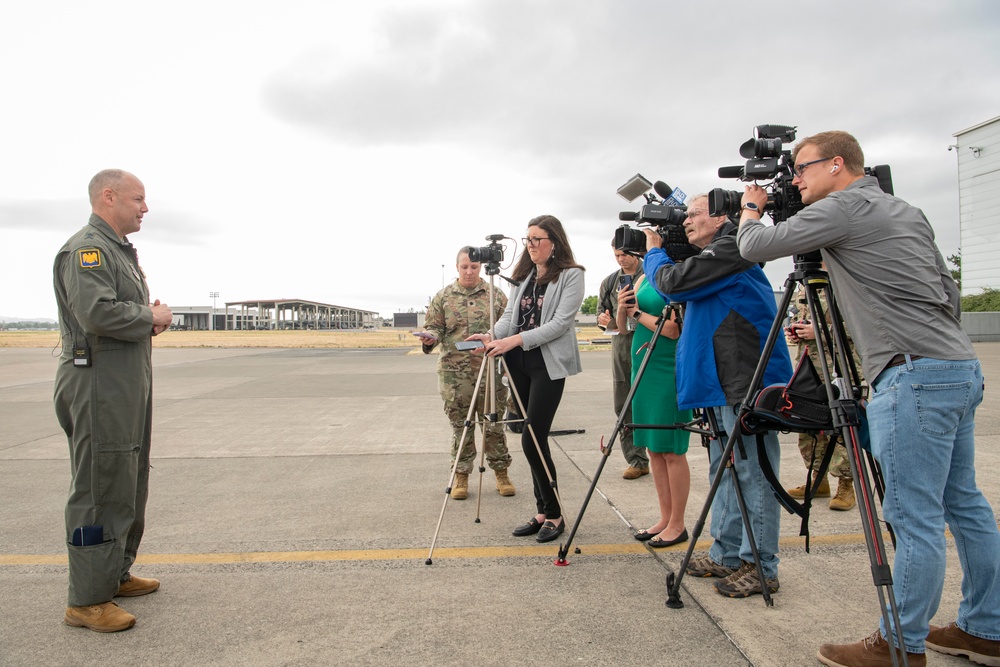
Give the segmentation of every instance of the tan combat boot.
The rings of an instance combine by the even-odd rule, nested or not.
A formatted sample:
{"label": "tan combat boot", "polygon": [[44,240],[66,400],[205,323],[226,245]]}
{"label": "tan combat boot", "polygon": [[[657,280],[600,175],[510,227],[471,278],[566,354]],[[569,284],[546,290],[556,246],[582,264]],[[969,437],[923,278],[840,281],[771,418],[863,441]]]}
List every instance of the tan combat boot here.
{"label": "tan combat boot", "polygon": [[514,496],[516,491],[513,484],[509,478],[507,470],[495,470],[496,482],[496,487],[500,495],[505,497]]}
{"label": "tan combat boot", "polygon": [[853,485],[853,480],[850,478],[839,478],[837,492],[830,502],[828,507],[832,510],[841,511],[846,511],[855,507],[856,501]]}
{"label": "tan combat boot", "polygon": [[456,473],[455,480],[450,495],[452,499],[459,500],[465,500],[468,496],[468,473]]}
{"label": "tan combat boot", "polygon": [[[825,498],[830,497],[831,493],[828,479],[825,475],[814,495],[815,498]],[[805,484],[794,488],[787,489],[787,493],[793,498],[800,499],[804,499],[806,489]]]}

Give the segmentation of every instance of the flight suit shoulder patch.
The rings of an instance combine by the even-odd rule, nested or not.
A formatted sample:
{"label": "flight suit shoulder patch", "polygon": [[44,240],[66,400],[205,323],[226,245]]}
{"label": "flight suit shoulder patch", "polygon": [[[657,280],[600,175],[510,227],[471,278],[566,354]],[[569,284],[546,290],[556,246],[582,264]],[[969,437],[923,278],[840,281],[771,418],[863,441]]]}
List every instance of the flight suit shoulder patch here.
{"label": "flight suit shoulder patch", "polygon": [[82,269],[104,269],[103,257],[99,248],[92,247],[78,250],[78,266]]}

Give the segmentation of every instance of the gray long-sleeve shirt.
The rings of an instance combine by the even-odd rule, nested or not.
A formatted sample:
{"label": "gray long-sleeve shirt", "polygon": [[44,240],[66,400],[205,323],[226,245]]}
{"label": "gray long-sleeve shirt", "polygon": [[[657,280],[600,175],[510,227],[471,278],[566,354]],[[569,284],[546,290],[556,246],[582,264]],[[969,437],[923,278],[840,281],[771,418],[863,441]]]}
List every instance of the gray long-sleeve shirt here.
{"label": "gray long-sleeve shirt", "polygon": [[804,209],[784,222],[769,228],[757,220],[743,220],[736,238],[741,254],[750,261],[764,261],[821,249],[841,311],[862,360],[865,376],[874,380],[896,354],[908,354],[948,360],[975,359],[975,353],[959,322],[959,291],[935,243],[933,229],[920,209],[882,191],[874,177],[864,177]]}

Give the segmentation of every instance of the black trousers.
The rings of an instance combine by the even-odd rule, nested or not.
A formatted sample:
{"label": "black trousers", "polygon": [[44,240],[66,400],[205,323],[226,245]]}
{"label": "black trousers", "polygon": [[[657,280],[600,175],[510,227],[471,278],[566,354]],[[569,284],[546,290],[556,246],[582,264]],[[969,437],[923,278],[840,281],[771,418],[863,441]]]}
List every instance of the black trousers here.
{"label": "black trousers", "polygon": [[[519,347],[505,353],[504,359],[517,392],[525,408],[526,425],[521,435],[521,446],[532,473],[537,512],[545,515],[546,519],[555,519],[561,517],[561,510],[553,487],[556,481],[556,472],[549,449],[548,436],[564,390],[565,379],[551,380],[545,366],[540,347],[526,351]],[[538,448],[552,477],[551,485],[539,454]],[[539,444],[537,449],[528,427],[529,423]]]}

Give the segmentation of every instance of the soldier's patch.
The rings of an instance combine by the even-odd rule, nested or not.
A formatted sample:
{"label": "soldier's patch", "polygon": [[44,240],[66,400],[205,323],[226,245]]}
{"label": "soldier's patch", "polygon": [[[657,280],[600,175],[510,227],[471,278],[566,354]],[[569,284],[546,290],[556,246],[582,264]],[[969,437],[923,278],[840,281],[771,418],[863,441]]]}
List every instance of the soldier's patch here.
{"label": "soldier's patch", "polygon": [[78,251],[79,261],[80,267],[86,269],[102,268],[102,259],[99,248],[90,248],[88,249],[82,249]]}

